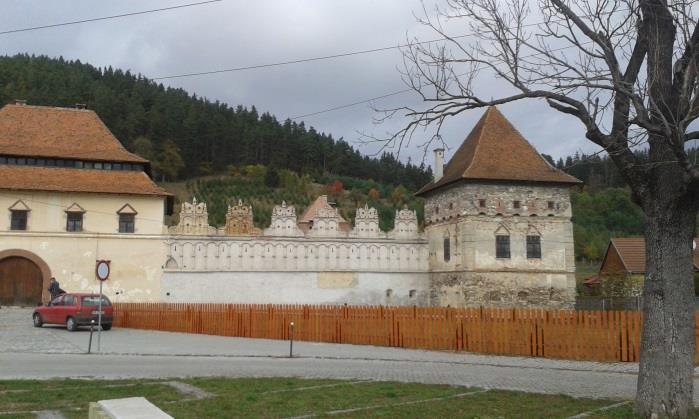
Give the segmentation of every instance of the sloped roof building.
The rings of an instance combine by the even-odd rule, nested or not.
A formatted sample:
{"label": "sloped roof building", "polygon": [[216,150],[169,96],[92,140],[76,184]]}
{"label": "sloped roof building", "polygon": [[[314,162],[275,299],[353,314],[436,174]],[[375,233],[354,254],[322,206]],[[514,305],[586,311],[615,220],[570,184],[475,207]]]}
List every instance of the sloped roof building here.
{"label": "sloped roof building", "polygon": [[437,305],[468,306],[508,306],[570,307],[574,300],[574,260],[569,188],[582,182],[549,164],[496,107],[489,107],[447,163],[443,164],[444,149],[435,149],[434,180],[418,191],[417,195],[426,198],[425,211],[426,233],[429,240],[432,304]]}
{"label": "sloped roof building", "polygon": [[112,260],[112,281],[105,287],[111,292],[111,286],[121,286],[132,300],[157,300],[159,293],[161,266],[166,254],[162,238],[164,214],[169,208],[170,195],[150,178],[150,162],[125,149],[93,111],[82,108],[63,108],[27,105],[19,102],[0,108],[0,210],[6,213],[0,219],[0,304],[32,303],[48,299],[47,287],[50,276],[56,276],[64,289],[74,291],[96,290],[99,285],[94,276],[95,260],[102,258]]}

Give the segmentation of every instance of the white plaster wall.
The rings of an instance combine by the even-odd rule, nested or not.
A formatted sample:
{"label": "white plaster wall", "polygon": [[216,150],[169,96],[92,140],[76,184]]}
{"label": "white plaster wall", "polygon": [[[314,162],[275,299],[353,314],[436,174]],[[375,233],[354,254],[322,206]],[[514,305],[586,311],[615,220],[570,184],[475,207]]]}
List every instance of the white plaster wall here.
{"label": "white plaster wall", "polygon": [[179,236],[169,239],[169,268],[174,271],[329,271],[390,272],[428,272],[427,245],[423,240],[404,241],[387,239],[330,239],[254,237],[210,237]]}
{"label": "white plaster wall", "polygon": [[162,280],[161,298],[163,302],[237,303],[302,304],[397,305],[426,305],[429,297],[429,274],[425,272],[400,273],[354,272],[343,273],[337,272],[178,272],[166,271]]}
{"label": "white plaster wall", "polygon": [[34,253],[48,264],[52,275],[56,277],[63,289],[69,292],[94,292],[99,290],[99,282],[95,277],[95,264],[97,259],[111,260],[111,276],[104,284],[104,292],[114,301],[158,301],[160,297],[160,286],[162,274],[162,266],[165,262],[166,248],[163,236],[146,236],[98,235],[90,234],[76,235],[41,233],[31,233],[21,234],[0,232],[0,250],[19,249]]}
{"label": "white plaster wall", "polygon": [[[167,253],[166,236],[162,236],[164,198],[128,195],[51,193],[16,193],[3,190],[0,194],[0,251],[14,249],[32,252],[47,263],[52,275],[56,277],[63,289],[70,292],[95,291],[99,289],[99,283],[95,278],[95,263],[97,259],[111,260],[111,277],[104,285],[104,291],[111,299],[119,301],[158,301],[160,297],[160,283]],[[10,211],[6,209],[20,199],[31,209],[28,219],[28,231],[10,231]],[[118,216],[116,212],[127,202],[137,211],[135,233],[118,234]],[[65,232],[66,217],[65,209],[76,202],[86,211],[83,220],[83,232]]]}
{"label": "white plaster wall", "polygon": [[136,210],[135,234],[163,234],[165,197],[152,196],[78,193],[22,192],[1,191],[0,196],[0,231],[6,231],[10,230],[11,214],[9,209],[17,200],[22,200],[31,210],[28,215],[27,232],[65,232],[67,215],[64,211],[75,202],[85,210],[83,218],[83,233],[118,233],[118,211],[127,203]]}

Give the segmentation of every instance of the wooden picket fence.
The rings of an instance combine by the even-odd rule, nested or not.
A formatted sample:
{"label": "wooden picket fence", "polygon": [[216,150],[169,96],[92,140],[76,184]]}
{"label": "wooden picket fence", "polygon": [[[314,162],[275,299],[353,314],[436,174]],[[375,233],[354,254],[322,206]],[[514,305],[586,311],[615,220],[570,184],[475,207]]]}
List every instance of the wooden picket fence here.
{"label": "wooden picket fence", "polygon": [[642,320],[641,313],[636,311],[588,311],[521,309],[419,307],[274,305],[218,304],[117,303],[115,307],[114,325],[120,327],[226,336],[288,340],[290,336],[290,323],[294,321],[294,339],[302,341],[340,343],[437,350],[442,350],[579,360],[637,362],[639,358]]}

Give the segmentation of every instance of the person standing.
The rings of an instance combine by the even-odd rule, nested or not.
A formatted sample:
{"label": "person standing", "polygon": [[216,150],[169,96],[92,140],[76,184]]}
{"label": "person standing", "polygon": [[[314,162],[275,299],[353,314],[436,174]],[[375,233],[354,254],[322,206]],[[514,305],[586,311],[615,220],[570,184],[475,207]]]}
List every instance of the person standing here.
{"label": "person standing", "polygon": [[51,276],[49,285],[48,290],[51,295],[51,300],[52,300],[61,294],[60,284],[59,283],[55,278],[56,277],[52,277]]}

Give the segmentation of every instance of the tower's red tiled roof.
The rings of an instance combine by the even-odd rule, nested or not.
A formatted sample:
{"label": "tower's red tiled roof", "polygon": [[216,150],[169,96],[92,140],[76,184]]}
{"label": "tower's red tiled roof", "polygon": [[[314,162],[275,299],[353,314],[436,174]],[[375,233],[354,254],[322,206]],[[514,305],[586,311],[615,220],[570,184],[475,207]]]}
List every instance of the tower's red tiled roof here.
{"label": "tower's red tiled roof", "polygon": [[417,194],[420,195],[446,185],[463,179],[472,180],[558,183],[569,184],[579,184],[581,181],[550,165],[504,116],[496,107],[490,107],[477,123],[445,167],[443,177],[436,182],[431,182],[423,187]]}
{"label": "tower's red tiled roof", "polygon": [[23,191],[79,192],[117,194],[165,196],[171,195],[155,184],[143,171],[120,171],[94,170],[70,168],[22,166],[10,165],[0,165],[0,189]]}
{"label": "tower's red tiled roof", "polygon": [[7,155],[41,157],[67,158],[71,159],[147,163],[147,160],[127,151],[105,125],[94,111],[83,109],[59,108],[53,107],[18,105],[6,105],[0,111],[0,154]]}

